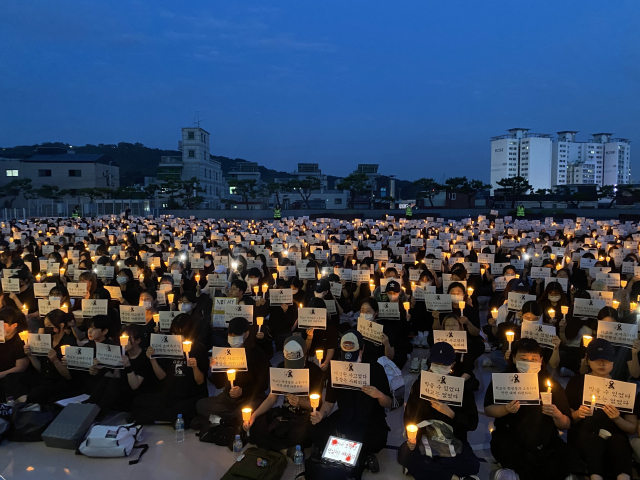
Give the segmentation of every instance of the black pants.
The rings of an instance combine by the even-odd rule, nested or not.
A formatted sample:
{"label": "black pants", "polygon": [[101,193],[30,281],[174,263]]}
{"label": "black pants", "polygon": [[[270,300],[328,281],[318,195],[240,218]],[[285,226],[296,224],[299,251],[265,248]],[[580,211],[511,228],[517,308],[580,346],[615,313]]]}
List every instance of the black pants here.
{"label": "black pants", "polygon": [[309,412],[296,414],[282,408],[276,408],[270,410],[256,419],[250,430],[250,435],[247,440],[261,448],[278,451],[299,445],[303,448],[311,446],[312,442],[312,426]]}
{"label": "black pants", "polygon": [[136,393],[125,385],[126,379],[117,378],[103,377],[90,396],[89,402],[98,405],[103,413],[113,410],[123,412],[130,412],[132,409],[133,401]]}
{"label": "black pants", "polygon": [[344,419],[339,410],[328,417],[324,419],[313,427],[312,434],[313,443],[322,452],[330,436],[340,437],[359,442],[363,444],[359,457],[363,459],[370,453],[377,453],[386,446],[389,429],[384,419],[377,419],[369,421],[363,424],[357,424],[348,419]]}
{"label": "black pants", "polygon": [[203,392],[189,397],[177,397],[162,393],[156,394],[143,394],[136,397],[133,403],[132,412],[136,421],[142,424],[152,424],[156,422],[175,422],[178,414],[182,414],[185,424],[185,428],[189,428],[191,421],[197,415],[196,404],[200,399],[206,397],[206,393]]}
{"label": "black pants", "polygon": [[576,446],[582,458],[587,465],[589,475],[594,475],[606,476],[610,475],[615,477],[622,474],[632,475],[632,451],[629,440],[627,435],[618,434],[614,434],[606,440],[600,437],[597,433],[586,431],[582,428],[575,441]]}
{"label": "black pants", "polygon": [[512,469],[519,475],[521,480],[563,480],[572,473],[586,473],[586,465],[581,461],[577,450],[568,445],[560,438],[556,436],[541,449],[525,449],[520,439],[503,428],[497,428],[492,432],[491,451],[495,459],[504,468]]}
{"label": "black pants", "polygon": [[437,457],[433,458],[420,453],[418,446],[412,451],[408,448],[406,441],[401,445],[398,455],[398,462],[408,469],[409,473],[417,480],[450,480],[454,474],[460,477],[474,475],[479,472],[479,461],[468,442],[464,442],[462,452],[454,457]]}

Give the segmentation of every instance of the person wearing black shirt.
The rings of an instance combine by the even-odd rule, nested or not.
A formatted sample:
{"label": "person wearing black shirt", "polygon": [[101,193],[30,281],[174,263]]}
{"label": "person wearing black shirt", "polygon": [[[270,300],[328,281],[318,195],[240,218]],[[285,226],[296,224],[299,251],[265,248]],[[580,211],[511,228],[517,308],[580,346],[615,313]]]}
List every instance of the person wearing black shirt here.
{"label": "person wearing black shirt", "polygon": [[254,345],[251,346],[245,343],[249,337],[249,323],[245,318],[237,317],[230,320],[228,330],[228,343],[231,348],[245,348],[247,363],[247,371],[238,371],[232,388],[225,372],[214,372],[209,376],[209,380],[217,389],[224,388],[223,392],[213,397],[203,398],[197,402],[197,413],[208,418],[212,415],[237,417],[241,419],[241,409],[245,407],[257,408],[266,397],[265,392],[268,388],[269,382],[269,362],[266,358],[261,348]]}
{"label": "person wearing black shirt", "polygon": [[[249,441],[260,447],[285,453],[292,457],[295,446],[300,445],[304,448],[311,445],[311,425],[310,421],[311,407],[309,396],[288,394],[283,396],[271,393],[253,413],[250,420],[244,423],[244,429],[250,432]],[[316,364],[307,360],[307,349],[306,344],[300,336],[293,336],[285,340],[283,352],[284,356],[284,363],[277,368],[296,369],[309,369],[309,394],[322,394],[323,372]],[[280,406],[273,408],[280,398],[284,398]]]}
{"label": "person wearing black shirt", "polygon": [[10,397],[16,398],[22,394],[20,391],[13,391],[14,386],[17,379],[14,375],[19,376],[26,370],[29,365],[29,361],[24,351],[24,343],[19,336],[20,332],[27,330],[26,322],[24,314],[15,308],[6,306],[0,309],[0,321],[4,321],[4,336],[5,342],[0,344],[0,400],[4,400]]}
{"label": "person wearing black shirt", "polygon": [[[329,315],[327,314],[325,329],[318,329],[310,328],[306,330],[305,334],[306,350],[315,356],[317,351],[322,351],[323,359],[319,364],[322,371],[327,372],[328,368],[338,346],[338,334],[336,326],[329,320]],[[318,308],[325,309],[326,305],[322,299],[318,298],[312,298],[309,303],[309,308]]]}
{"label": "person wearing black shirt", "polygon": [[135,419],[142,424],[150,424],[156,422],[174,422],[178,414],[182,414],[185,424],[185,428],[189,428],[191,422],[197,414],[196,403],[207,396],[206,374],[209,364],[206,347],[192,337],[195,327],[193,318],[187,315],[178,315],[173,319],[170,331],[171,335],[179,335],[192,341],[189,357],[159,359],[153,358],[154,351],[153,347],[149,347],[146,352],[157,380],[159,393],[140,394],[134,398],[132,409]]}
{"label": "person wearing black shirt", "polygon": [[[611,475],[621,480],[632,478],[632,451],[628,436],[636,433],[640,396],[636,396],[633,412],[629,414],[622,414],[615,406],[609,405],[591,411],[591,407],[583,404],[584,375],[578,375],[570,379],[566,389],[566,393],[571,411],[573,423],[568,433],[568,442],[577,448],[588,469],[591,479],[601,479],[605,476]],[[616,356],[615,350],[611,343],[603,339],[594,339],[587,348],[587,357],[590,369],[589,375],[604,378],[610,378]],[[604,431],[608,432],[609,436],[601,434]]]}
{"label": "person wearing black shirt", "polygon": [[[374,361],[370,366],[370,385],[363,386],[360,390],[333,387],[328,385],[326,389],[325,399],[321,408],[311,415],[311,422],[315,427],[313,433],[313,443],[318,450],[323,450],[330,436],[342,437],[363,443],[360,458],[365,466],[373,472],[377,472],[379,468],[375,454],[385,447],[389,430],[386,420],[385,408],[392,407],[391,394],[387,377],[383,367]],[[343,335],[340,341],[342,361],[362,363],[364,344],[362,335],[356,330],[348,330]],[[338,410],[329,415],[336,402],[341,406]]]}
{"label": "person wearing black shirt", "polygon": [[[424,432],[423,427],[418,429],[416,438],[418,442],[407,441],[400,448],[397,459],[416,480],[449,480],[455,476],[460,477],[468,476],[477,474],[479,470],[479,462],[467,440],[467,433],[476,429],[478,424],[478,414],[473,391],[465,383],[462,406],[450,406],[434,400],[425,400],[420,398],[420,380],[414,382],[404,411],[404,425],[416,425],[420,426],[422,421],[437,421],[444,422],[452,428],[454,436],[462,442],[462,451],[451,457],[430,456],[422,453],[422,448],[416,448],[417,443],[422,439]],[[431,365],[430,371],[439,375],[450,375],[454,367],[456,355],[453,347],[447,343],[439,342],[432,346],[430,355]]]}
{"label": "person wearing black shirt", "polygon": [[512,363],[507,368],[507,372],[538,373],[540,391],[545,390],[548,381],[552,387],[552,405],[521,405],[516,399],[507,404],[498,404],[494,402],[492,381],[486,391],[484,404],[486,415],[495,419],[491,442],[491,451],[495,459],[506,469],[514,471],[523,480],[537,480],[542,479],[563,480],[572,473],[582,473],[587,469],[576,451],[562,440],[557,431],[570,428],[570,409],[564,390],[553,378],[542,371],[543,357],[542,349],[536,340],[525,338],[514,343],[511,357]]}

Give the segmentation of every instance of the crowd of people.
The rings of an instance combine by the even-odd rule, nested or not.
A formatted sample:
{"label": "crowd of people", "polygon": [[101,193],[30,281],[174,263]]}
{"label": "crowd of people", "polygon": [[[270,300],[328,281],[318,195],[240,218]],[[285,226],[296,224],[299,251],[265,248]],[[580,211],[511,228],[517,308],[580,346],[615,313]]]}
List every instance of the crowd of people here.
{"label": "crowd of people", "polygon": [[[640,293],[637,223],[585,219],[532,221],[493,216],[459,220],[421,219],[350,220],[291,218],[268,221],[120,217],[53,219],[6,223],[2,227],[0,322],[0,400],[50,406],[63,399],[81,395],[100,408],[100,417],[126,411],[137,424],[174,423],[178,415],[201,435],[224,424],[237,427],[243,441],[293,457],[298,444],[320,459],[331,436],[362,443],[354,473],[380,470],[376,456],[386,445],[390,430],[386,419],[389,409],[404,408],[403,442],[397,460],[413,478],[440,480],[477,478],[480,463],[467,439],[480,420],[476,399],[484,398],[484,415],[493,419],[491,453],[500,466],[495,479],[632,479],[638,430],[636,384],[640,379],[637,309]],[[401,372],[405,365],[419,376],[405,393]],[[475,374],[483,367],[494,376],[488,386]],[[236,363],[225,363],[226,354]]]}

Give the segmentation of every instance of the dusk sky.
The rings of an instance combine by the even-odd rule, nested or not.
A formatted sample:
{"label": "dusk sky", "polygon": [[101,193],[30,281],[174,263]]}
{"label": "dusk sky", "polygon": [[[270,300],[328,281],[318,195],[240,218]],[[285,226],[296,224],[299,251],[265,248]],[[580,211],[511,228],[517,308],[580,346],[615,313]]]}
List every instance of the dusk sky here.
{"label": "dusk sky", "polygon": [[[151,147],[176,149],[181,127],[193,124],[196,110],[211,135],[211,154],[246,159],[279,170],[293,170],[296,162],[318,162],[324,173],[346,176],[359,163],[380,163],[380,172],[406,179],[465,175],[490,180],[490,136],[501,135],[510,127],[528,127],[540,134],[579,129],[578,139],[584,141],[595,132],[613,132],[618,137],[640,140],[640,4],[637,0],[504,2],[482,1],[410,1],[234,2],[190,1],[3,0],[0,4],[0,147],[64,140],[72,144],[139,142]],[[632,178],[640,180],[640,147],[632,153]]]}

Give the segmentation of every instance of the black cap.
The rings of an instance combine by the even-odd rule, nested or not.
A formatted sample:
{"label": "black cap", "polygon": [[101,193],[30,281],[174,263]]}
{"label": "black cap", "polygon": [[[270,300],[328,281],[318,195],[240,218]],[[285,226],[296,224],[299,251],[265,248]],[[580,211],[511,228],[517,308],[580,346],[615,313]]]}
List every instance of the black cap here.
{"label": "black cap", "polygon": [[331,290],[330,289],[330,283],[328,279],[321,279],[317,284],[315,290],[315,292],[320,293]]}
{"label": "black cap", "polygon": [[431,347],[430,354],[429,358],[432,363],[436,363],[444,365],[451,365],[455,362],[456,356],[454,348],[449,343],[443,342],[437,342]]}
{"label": "black cap", "polygon": [[400,284],[396,281],[395,280],[391,280],[386,284],[386,288],[385,292],[392,292],[399,293],[401,292],[401,288]]}
{"label": "black cap", "polygon": [[615,350],[612,344],[608,341],[604,339],[597,338],[590,342],[587,348],[587,356],[590,361],[600,360],[604,360],[614,362],[615,358]]}
{"label": "black cap", "polygon": [[248,277],[256,277],[260,278],[262,277],[262,273],[259,268],[253,267],[250,270],[249,268]]}
{"label": "black cap", "polygon": [[246,318],[240,317],[236,317],[231,319],[229,323],[228,329],[228,333],[235,335],[241,335],[249,330],[249,323]]}

